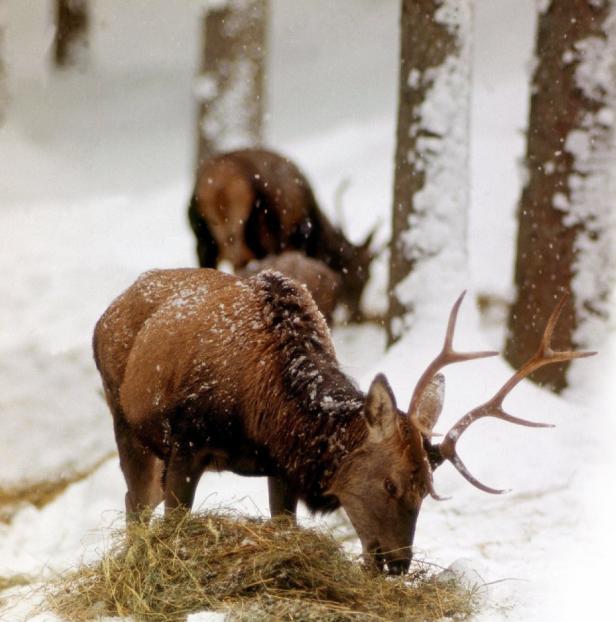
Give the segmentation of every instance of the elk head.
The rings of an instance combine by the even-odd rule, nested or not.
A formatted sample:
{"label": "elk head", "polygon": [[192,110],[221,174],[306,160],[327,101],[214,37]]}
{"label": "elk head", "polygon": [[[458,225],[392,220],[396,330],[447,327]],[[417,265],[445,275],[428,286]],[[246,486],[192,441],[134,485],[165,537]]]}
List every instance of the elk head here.
{"label": "elk head", "polygon": [[344,461],[332,484],[330,492],[340,500],[362,543],[364,558],[381,570],[386,562],[391,574],[399,574],[409,569],[416,523],[423,499],[428,495],[438,500],[443,500],[435,492],[432,481],[433,471],[446,460],[451,461],[455,468],[472,484],[483,491],[495,494],[505,492],[484,485],[471,475],[456,452],[456,443],[461,434],[477,419],[489,416],[528,427],[553,427],[549,425],[523,420],[508,414],[502,408],[506,396],[522,379],[544,365],[590,356],[595,352],[554,351],[551,346],[551,337],[567,297],[562,297],[548,321],[538,350],[499,390],[491,399],[467,413],[451,428],[440,444],[432,444],[432,430],[441,412],[444,396],[444,376],[438,372],[449,364],[493,356],[497,352],[481,352],[461,353],[455,351],[452,344],[458,310],[464,296],[464,292],[454,304],[450,316],[443,348],[421,376],[414,390],[407,413],[397,409],[394,396],[385,377],[378,374],[368,391],[364,408],[367,436],[365,442]]}
{"label": "elk head", "polygon": [[379,253],[372,250],[372,242],[378,226],[369,232],[364,241],[357,245],[349,243],[345,245],[340,244],[339,249],[341,256],[340,260],[342,267],[344,285],[343,289],[344,301],[348,308],[351,321],[361,321],[363,317],[360,308],[361,297],[370,276],[370,266],[372,262]]}
{"label": "elk head", "polygon": [[204,175],[200,181],[197,190],[200,204],[206,212],[203,216],[209,225],[213,237],[220,251],[221,258],[230,261],[235,268],[243,267],[255,256],[246,243],[245,236],[246,224],[250,216],[255,198],[254,192],[246,178],[237,172],[232,162],[223,161],[218,164],[219,171],[217,175],[210,176]]}

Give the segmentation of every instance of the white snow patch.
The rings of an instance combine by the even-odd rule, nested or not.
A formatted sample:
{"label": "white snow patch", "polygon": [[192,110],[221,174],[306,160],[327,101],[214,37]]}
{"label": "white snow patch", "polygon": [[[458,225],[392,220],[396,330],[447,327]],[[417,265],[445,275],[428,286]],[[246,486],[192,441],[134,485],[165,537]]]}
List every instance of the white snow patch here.
{"label": "white snow patch", "polygon": [[421,81],[421,74],[417,68],[413,68],[409,73],[407,80],[408,86],[414,89],[418,87]]}
{"label": "white snow patch", "polygon": [[613,311],[613,289],[616,282],[616,218],[613,203],[616,187],[614,164],[616,157],[616,137],[613,130],[613,117],[616,104],[616,87],[614,83],[616,63],[616,12],[612,7],[603,25],[606,38],[590,37],[574,43],[578,58],[575,73],[576,83],[586,98],[601,105],[596,111],[587,113],[580,128],[571,131],[565,140],[565,148],[573,157],[574,173],[568,178],[569,192],[568,206],[563,201],[558,205],[554,196],[554,206],[567,212],[563,221],[568,228],[580,225],[575,242],[576,254],[572,284],[578,322],[574,337],[575,342],[587,348],[597,347],[604,343],[607,327],[606,322]]}
{"label": "white snow patch", "polygon": [[215,78],[206,72],[196,77],[193,83],[193,92],[198,101],[208,102],[214,99],[218,93],[218,87]]}
{"label": "white snow patch", "polygon": [[459,559],[450,564],[447,568],[437,575],[437,581],[444,582],[456,581],[467,589],[472,590],[484,584],[484,580],[477,569],[469,559]]}
{"label": "white snow patch", "polygon": [[224,613],[210,612],[205,611],[197,613],[188,615],[186,622],[225,622],[226,616]]}
{"label": "white snow patch", "polygon": [[569,210],[570,206],[569,200],[565,194],[561,192],[558,192],[553,195],[552,202],[553,207],[559,210],[566,212]]}

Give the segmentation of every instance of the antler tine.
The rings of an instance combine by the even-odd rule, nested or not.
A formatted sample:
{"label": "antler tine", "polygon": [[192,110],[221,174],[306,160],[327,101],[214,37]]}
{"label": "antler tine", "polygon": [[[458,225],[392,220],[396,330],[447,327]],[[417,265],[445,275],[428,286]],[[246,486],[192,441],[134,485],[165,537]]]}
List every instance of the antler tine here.
{"label": "antler tine", "polygon": [[503,411],[502,404],[506,396],[520,381],[539,368],[549,364],[591,356],[596,352],[554,351],[552,347],[551,340],[556,325],[567,299],[566,293],[560,299],[547,322],[538,350],[501,388],[490,400],[472,410],[461,418],[448,432],[439,447],[440,454],[445,459],[451,461],[458,471],[472,484],[483,491],[495,494],[499,494],[505,491],[493,489],[482,484],[471,475],[457,454],[456,449],[456,443],[463,432],[475,421],[484,417],[494,417],[511,423],[528,427],[542,428],[553,427],[554,425],[528,421],[511,415]]}
{"label": "antler tine", "polygon": [[428,475],[426,481],[428,492],[432,498],[438,501],[444,501],[449,499],[451,497],[444,497],[437,494],[434,487],[433,482],[433,477],[431,465],[430,465],[427,454],[424,454],[424,459],[426,468],[426,472]]}
{"label": "antler tine", "polygon": [[427,483],[428,487],[428,491],[431,497],[437,501],[445,501],[450,499],[452,497],[446,497],[442,496],[437,493],[436,492],[433,485],[433,480],[431,476],[430,477]]}
{"label": "antler tine", "polygon": [[539,351],[544,351],[547,349],[551,348],[551,341],[554,330],[569,296],[567,292],[563,292],[563,294],[558,301],[548,320],[541,339]]}
{"label": "antler tine", "polygon": [[510,490],[492,488],[482,483],[471,474],[456,452],[454,447],[451,457],[448,458],[465,479],[474,486],[483,491],[492,494],[502,494]]}
{"label": "antler tine", "polygon": [[500,406],[508,393],[523,379],[538,369],[549,364],[563,362],[575,359],[588,357],[596,354],[596,352],[584,351],[578,352],[569,350],[565,351],[553,351],[551,342],[554,330],[568,298],[568,294],[566,291],[558,301],[548,320],[541,339],[538,349],[535,353],[509,380],[494,397],[495,403]]}
{"label": "antler tine", "polygon": [[499,352],[491,351],[483,351],[463,353],[456,352],[453,347],[453,338],[459,309],[466,294],[466,290],[464,290],[454,304],[450,313],[443,349],[437,358],[442,357],[445,359],[441,367],[451,363],[460,362],[487,357],[496,356]]}
{"label": "antler tine", "polygon": [[417,413],[421,397],[425,389],[437,372],[449,364],[494,356],[499,352],[489,351],[472,352],[464,353],[456,352],[453,348],[453,338],[459,309],[466,293],[466,289],[458,298],[452,307],[449,318],[444,342],[441,351],[428,366],[416,384],[408,409],[408,414],[410,419],[420,430],[425,436],[430,436],[431,432],[424,429],[418,421]]}

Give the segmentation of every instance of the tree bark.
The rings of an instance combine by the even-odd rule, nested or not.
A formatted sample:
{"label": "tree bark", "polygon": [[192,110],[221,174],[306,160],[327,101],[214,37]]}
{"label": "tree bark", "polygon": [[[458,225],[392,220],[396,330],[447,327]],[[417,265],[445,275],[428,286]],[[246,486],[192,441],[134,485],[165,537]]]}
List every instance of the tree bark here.
{"label": "tree bark", "polygon": [[[613,229],[614,193],[612,172],[616,162],[613,142],[615,61],[614,0],[552,0],[539,16],[536,48],[537,64],[533,79],[525,161],[527,181],[518,206],[518,230],[515,281],[517,296],[510,310],[506,357],[517,368],[536,351],[543,329],[561,291],[572,292],[559,323],[554,341],[559,349],[593,347],[604,330],[600,327],[607,320],[610,290],[614,282]],[[544,367],[532,376],[533,380],[560,392],[567,384],[567,364]]]}
{"label": "tree bark", "polygon": [[215,5],[208,10],[203,19],[203,34],[204,44],[201,68],[195,84],[195,94],[199,104],[198,127],[198,165],[213,154],[229,149],[259,145],[262,139],[264,108],[264,86],[268,0],[228,0],[219,6]]}
{"label": "tree bark", "polygon": [[471,24],[472,20],[470,0],[403,0],[401,4],[401,32],[398,117],[395,162],[393,218],[390,262],[389,305],[386,326],[390,346],[408,330],[420,306],[443,305],[443,300],[454,300],[464,286],[459,276],[466,268],[466,220],[469,189],[468,170],[468,144],[470,109]]}
{"label": "tree bark", "polygon": [[87,0],[56,0],[56,29],[54,45],[54,62],[57,67],[66,67],[83,66],[86,61],[88,45],[89,18]]}

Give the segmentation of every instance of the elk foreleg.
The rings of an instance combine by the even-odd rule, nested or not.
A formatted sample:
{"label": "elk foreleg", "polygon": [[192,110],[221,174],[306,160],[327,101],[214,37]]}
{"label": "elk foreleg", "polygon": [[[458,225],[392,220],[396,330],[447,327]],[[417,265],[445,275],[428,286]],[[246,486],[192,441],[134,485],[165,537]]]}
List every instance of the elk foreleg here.
{"label": "elk foreleg", "polygon": [[285,481],[279,477],[269,476],[268,479],[269,504],[271,516],[290,515],[295,518],[298,500],[298,496],[294,489]]}

